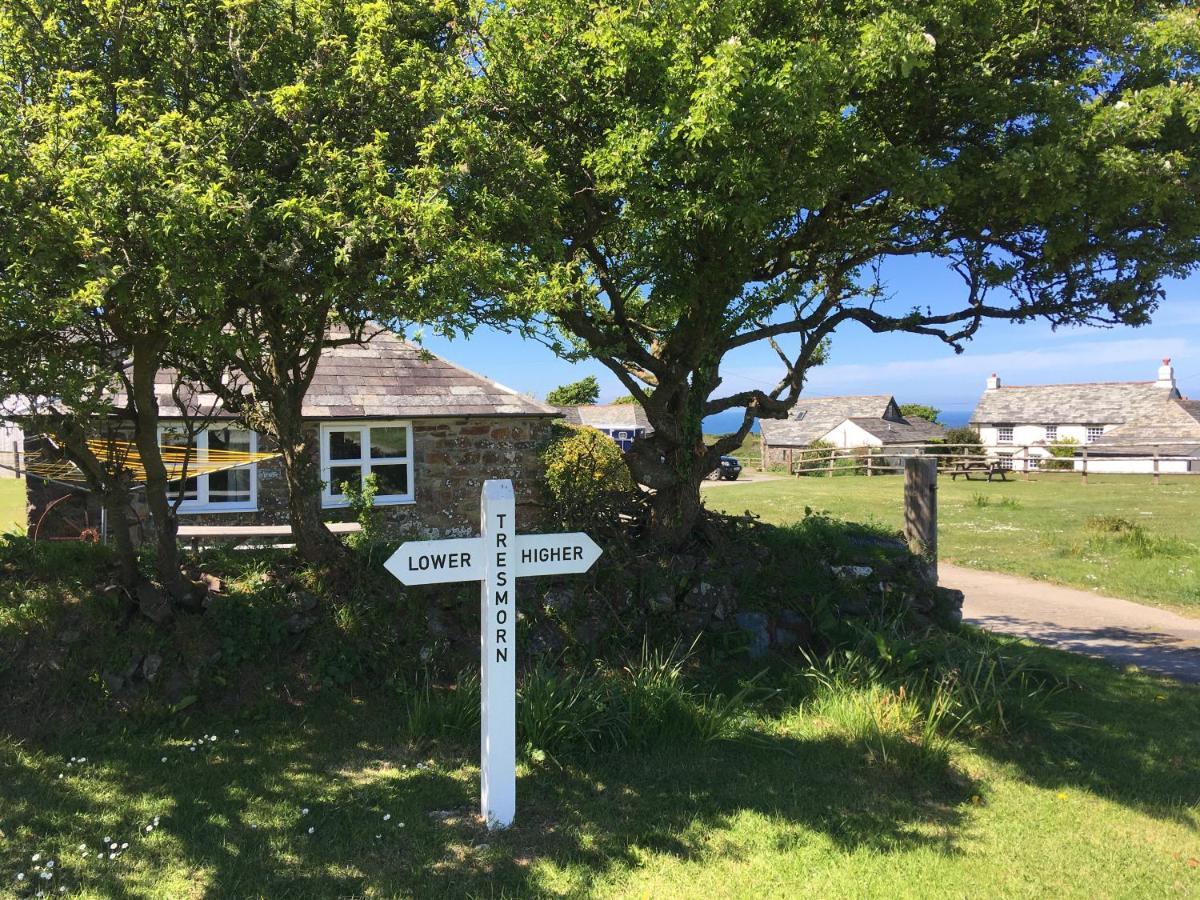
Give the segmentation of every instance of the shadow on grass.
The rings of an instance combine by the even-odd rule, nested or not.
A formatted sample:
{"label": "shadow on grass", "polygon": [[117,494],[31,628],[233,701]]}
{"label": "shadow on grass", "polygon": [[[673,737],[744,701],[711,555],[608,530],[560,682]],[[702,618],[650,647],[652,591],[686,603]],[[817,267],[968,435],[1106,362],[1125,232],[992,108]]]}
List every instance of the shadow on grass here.
{"label": "shadow on grass", "polygon": [[[114,897],[177,895],[303,897],[418,893],[424,897],[543,891],[537,861],[550,860],[588,884],[616,866],[636,866],[639,849],[689,858],[736,851],[711,849],[703,837],[747,811],[792,825],[798,841],[822,834],[839,847],[895,852],[931,844],[951,848],[972,785],[934,764],[915,774],[893,764],[873,764],[862,746],[835,738],[803,740],[757,736],[667,752],[599,755],[568,769],[522,769],[517,825],[505,832],[489,833],[477,822],[478,771],[455,751],[434,753],[433,765],[417,768],[428,757],[392,742],[394,703],[381,697],[365,703],[323,703],[302,721],[285,711],[196,751],[149,736],[94,742],[83,771],[58,781],[62,758],[3,747],[8,855],[41,851],[61,859],[57,882]],[[132,846],[116,861],[94,859],[103,836]],[[148,836],[143,827],[159,814],[162,825]],[[85,861],[73,849],[83,841],[90,849]],[[209,720],[204,731],[232,727]]]}
{"label": "shadow on grass", "polygon": [[1020,644],[1016,639],[981,634],[976,638],[1002,645],[1009,652],[1026,654],[1034,666],[1067,678],[1068,688],[1050,697],[1041,711],[1021,722],[1021,727],[1009,738],[984,740],[976,748],[997,760],[1017,766],[1029,782],[1048,789],[1080,787],[1152,817],[1177,821],[1195,828],[1200,810],[1200,739],[1200,688],[1136,671],[1119,671],[1107,663],[1060,651]]}
{"label": "shadow on grass", "polygon": [[[320,698],[303,708],[271,702],[259,719],[181,721],[172,736],[120,732],[40,750],[0,739],[0,783],[4,784],[0,884],[39,850],[60,859],[57,884],[80,885],[98,896],[299,897],[410,894],[425,896],[522,895],[561,889],[558,877],[582,891],[617,870],[642,865],[647,852],[692,860],[753,853],[752,843],[706,839],[751,815],[771,821],[760,829],[780,848],[821,840],[841,850],[889,854],[924,849],[956,854],[977,785],[900,739],[881,750],[827,733],[808,739],[755,732],[730,741],[651,752],[596,755],[568,766],[523,768],[517,822],[508,832],[488,833],[477,822],[478,781],[472,753],[451,747],[426,753],[398,741],[399,702],[383,692],[364,699]],[[979,635],[1032,658],[1044,670],[1069,674],[1073,682],[1005,739],[979,739],[976,750],[1017,768],[1026,781],[1045,788],[1081,787],[1153,816],[1194,824],[1199,791],[1200,690],[1113,671],[1098,663]],[[103,836],[132,845],[118,860],[94,858]],[[219,738],[192,752],[185,741],[203,731]],[[64,768],[64,760],[81,752],[90,758],[83,767]],[[143,828],[158,815],[162,825],[148,836]],[[81,841],[89,847],[86,861],[75,850]],[[539,863],[553,863],[553,877]]]}

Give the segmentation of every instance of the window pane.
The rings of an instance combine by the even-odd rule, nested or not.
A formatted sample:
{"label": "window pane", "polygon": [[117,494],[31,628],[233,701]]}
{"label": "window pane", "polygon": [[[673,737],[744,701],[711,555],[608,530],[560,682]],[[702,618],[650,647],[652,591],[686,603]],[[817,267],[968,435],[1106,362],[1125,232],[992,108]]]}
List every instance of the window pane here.
{"label": "window pane", "polygon": [[370,428],[371,458],[407,457],[407,428],[403,427]]}
{"label": "window pane", "polygon": [[[198,496],[197,486],[198,482],[197,478],[187,478],[183,487],[183,500],[196,500]],[[177,497],[180,489],[180,481],[171,481],[168,488],[172,501]]]}
{"label": "window pane", "polygon": [[247,466],[208,474],[208,502],[213,503],[249,503],[251,499],[251,469]]}
{"label": "window pane", "polygon": [[250,452],[250,432],[239,429],[226,428],[222,429],[211,429],[208,433],[208,446],[210,450],[224,450],[242,452]]}
{"label": "window pane", "polygon": [[330,468],[330,494],[335,497],[343,496],[342,484],[347,481],[354,489],[361,489],[361,470],[359,466],[339,466]]}
{"label": "window pane", "polygon": [[377,479],[379,495],[408,495],[408,466],[404,464],[378,464],[371,467]]}
{"label": "window pane", "polygon": [[331,460],[355,460],[360,459],[362,454],[360,429],[340,431],[330,431],[329,436],[329,454]]}

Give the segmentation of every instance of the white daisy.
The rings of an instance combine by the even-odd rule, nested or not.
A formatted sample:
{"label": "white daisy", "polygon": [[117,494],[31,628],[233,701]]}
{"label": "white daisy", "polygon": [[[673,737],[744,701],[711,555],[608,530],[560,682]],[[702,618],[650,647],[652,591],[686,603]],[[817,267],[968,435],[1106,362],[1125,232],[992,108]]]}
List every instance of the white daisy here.
{"label": "white daisy", "polygon": [[383,816],[383,821],[388,821],[391,819],[391,815],[392,814],[388,813]]}

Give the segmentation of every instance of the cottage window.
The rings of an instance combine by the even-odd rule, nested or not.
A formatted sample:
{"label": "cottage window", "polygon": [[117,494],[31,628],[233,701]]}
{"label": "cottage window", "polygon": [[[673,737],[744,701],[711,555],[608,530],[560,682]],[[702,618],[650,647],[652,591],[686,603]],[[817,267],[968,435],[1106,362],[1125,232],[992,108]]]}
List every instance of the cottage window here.
{"label": "cottage window", "polygon": [[1047,425],[1045,428],[1045,438],[1046,442],[1053,442],[1057,441],[1058,435],[1058,430],[1057,425]]}
{"label": "cottage window", "polygon": [[349,505],[342,485],[347,484],[359,490],[368,475],[375,474],[377,485],[376,505],[414,502],[412,472],[412,430],[409,422],[386,421],[382,422],[340,423],[323,425],[321,431],[321,461],[323,486],[323,506],[338,507]]}
{"label": "cottage window", "polygon": [[1001,469],[1010,470],[1013,468],[1013,455],[1010,453],[1000,453],[998,456],[998,464]]}
{"label": "cottage window", "polygon": [[1026,466],[1028,470],[1039,470],[1041,461],[1040,457],[1034,456],[1029,456],[1026,460]]}
{"label": "cottage window", "polygon": [[[179,506],[179,513],[224,512],[243,512],[257,510],[257,466],[251,464],[200,475],[173,482],[171,487],[174,497],[182,490],[182,501]],[[245,429],[230,427],[205,429],[195,435],[192,447],[194,454],[192,458],[199,467],[209,463],[211,451],[257,452],[257,434]],[[160,429],[160,442],[165,446],[188,447],[186,433],[182,430],[168,426]]]}
{"label": "cottage window", "polygon": [[1013,426],[998,426],[997,431],[997,440],[1001,443],[1012,443],[1014,438],[1014,431]]}
{"label": "cottage window", "polygon": [[1101,438],[1104,433],[1104,426],[1087,426],[1086,431],[1086,439],[1088,443],[1093,442]]}

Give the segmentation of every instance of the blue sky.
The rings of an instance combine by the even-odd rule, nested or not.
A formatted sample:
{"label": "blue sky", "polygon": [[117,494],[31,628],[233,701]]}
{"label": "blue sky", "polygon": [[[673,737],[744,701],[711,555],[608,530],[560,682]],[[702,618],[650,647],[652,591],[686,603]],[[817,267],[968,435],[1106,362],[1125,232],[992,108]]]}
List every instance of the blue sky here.
{"label": "blue sky", "polygon": [[[1179,386],[1186,397],[1200,397],[1200,275],[1186,281],[1165,284],[1167,295],[1150,325],[1139,328],[1076,328],[1054,331],[1042,323],[1022,325],[989,322],[959,356],[935,338],[909,335],[873,335],[857,325],[842,329],[833,338],[829,364],[812,371],[805,393],[813,395],[890,393],[901,402],[927,403],[950,412],[967,412],[974,406],[990,373],[996,371],[1007,384],[1099,381],[1154,380],[1161,357],[1172,357]],[[602,402],[625,393],[616,379],[597,363],[568,364],[537,343],[483,329],[470,337],[451,340],[427,335],[424,343],[431,351],[518,390],[540,397],[557,385],[594,373],[600,381]],[[934,260],[911,260],[883,272],[896,310],[917,304],[939,306],[961,296],[961,282]],[[724,390],[733,391],[755,386],[770,387],[780,376],[782,369],[772,350],[766,346],[746,349],[728,357],[723,366]]]}

